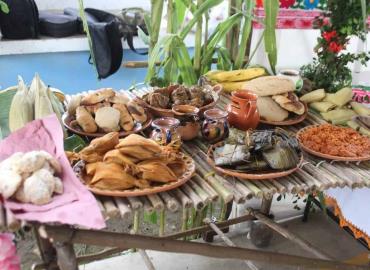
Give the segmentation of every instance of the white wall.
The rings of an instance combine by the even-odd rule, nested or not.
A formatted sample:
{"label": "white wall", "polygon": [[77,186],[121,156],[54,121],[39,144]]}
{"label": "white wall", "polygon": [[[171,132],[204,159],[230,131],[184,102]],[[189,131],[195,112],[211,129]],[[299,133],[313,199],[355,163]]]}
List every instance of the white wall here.
{"label": "white wall", "polygon": [[[110,10],[117,10],[128,7],[142,7],[149,10],[150,8],[150,0],[84,0],[84,6],[87,7]],[[73,7],[78,8],[78,0],[35,0],[37,5],[40,10],[50,9],[53,10],[61,10],[67,7]]]}

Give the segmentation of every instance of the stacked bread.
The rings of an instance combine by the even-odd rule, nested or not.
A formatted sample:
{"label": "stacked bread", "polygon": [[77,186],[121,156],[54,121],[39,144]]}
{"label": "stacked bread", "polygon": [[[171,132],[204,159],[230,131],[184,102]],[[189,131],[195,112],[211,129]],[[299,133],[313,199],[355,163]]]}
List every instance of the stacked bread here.
{"label": "stacked bread", "polygon": [[301,115],[305,113],[305,106],[294,93],[295,89],[295,85],[293,81],[287,78],[278,76],[264,76],[251,80],[245,84],[245,89],[253,92],[258,95],[257,106],[261,119],[268,121],[275,122],[286,120],[289,116],[291,114]]}

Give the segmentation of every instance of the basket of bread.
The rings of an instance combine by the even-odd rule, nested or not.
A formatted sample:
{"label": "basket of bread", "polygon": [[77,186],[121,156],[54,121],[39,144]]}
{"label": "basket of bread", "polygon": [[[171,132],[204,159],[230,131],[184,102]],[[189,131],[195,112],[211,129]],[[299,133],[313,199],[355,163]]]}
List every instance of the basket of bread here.
{"label": "basket of bread", "polygon": [[63,116],[63,122],[67,129],[74,133],[85,136],[94,137],[100,137],[110,132],[119,132],[120,137],[139,132],[150,126],[152,120],[151,115],[147,113],[146,109],[134,100],[129,98],[129,96],[122,92],[117,92],[109,88],[105,88],[83,95],[73,95],[67,104],[67,111]]}

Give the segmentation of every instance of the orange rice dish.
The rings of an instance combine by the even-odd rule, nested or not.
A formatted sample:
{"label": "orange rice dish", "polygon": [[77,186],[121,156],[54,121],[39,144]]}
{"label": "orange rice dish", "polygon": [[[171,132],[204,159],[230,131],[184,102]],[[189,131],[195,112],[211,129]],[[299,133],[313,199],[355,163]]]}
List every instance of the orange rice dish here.
{"label": "orange rice dish", "polygon": [[327,124],[317,126],[305,129],[304,131],[300,133],[299,139],[302,144],[308,148],[314,151],[324,154],[341,157],[363,157],[370,156],[370,138],[362,135],[350,128],[342,127],[338,127],[333,125]]}

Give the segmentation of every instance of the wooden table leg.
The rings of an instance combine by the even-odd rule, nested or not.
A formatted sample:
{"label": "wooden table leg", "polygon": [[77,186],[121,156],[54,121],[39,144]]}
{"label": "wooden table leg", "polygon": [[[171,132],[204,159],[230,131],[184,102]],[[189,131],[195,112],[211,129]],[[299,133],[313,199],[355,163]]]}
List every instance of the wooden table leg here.
{"label": "wooden table leg", "polygon": [[[273,231],[267,226],[265,224],[261,223],[252,222],[251,227],[249,234],[251,241],[256,247],[261,248],[268,247],[270,244],[271,240],[273,236]],[[267,198],[263,197],[261,205],[260,212],[261,213],[268,217],[273,218],[270,216],[270,212],[273,198],[272,197]]]}
{"label": "wooden table leg", "polygon": [[312,205],[312,200],[315,198],[311,195],[312,194],[308,195],[307,200],[305,207],[303,216],[302,220],[303,222],[307,222],[309,213]]}
{"label": "wooden table leg", "polygon": [[[218,235],[213,231],[208,231],[210,232],[207,232],[202,235],[205,242],[212,243],[214,239],[214,236]],[[231,213],[233,204],[233,201],[227,203],[226,213],[225,215],[225,219],[226,221],[229,217]],[[229,227],[225,227],[227,228],[223,228],[222,231],[224,233],[228,233],[229,231]]]}
{"label": "wooden table leg", "polygon": [[38,249],[39,247],[40,254],[42,261],[45,266],[44,269],[51,270],[59,270],[56,260],[56,251],[52,244],[50,243],[49,239],[42,238],[39,233],[38,230],[38,226],[33,226],[33,233],[37,243]]}
{"label": "wooden table leg", "polygon": [[66,243],[56,242],[54,245],[55,248],[57,253],[57,260],[60,270],[78,270],[78,264],[76,259],[76,255],[73,246],[74,245],[70,243]]}

